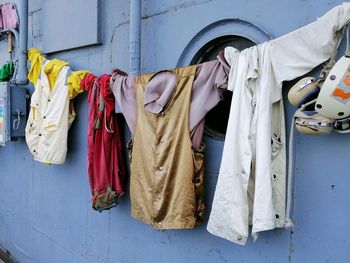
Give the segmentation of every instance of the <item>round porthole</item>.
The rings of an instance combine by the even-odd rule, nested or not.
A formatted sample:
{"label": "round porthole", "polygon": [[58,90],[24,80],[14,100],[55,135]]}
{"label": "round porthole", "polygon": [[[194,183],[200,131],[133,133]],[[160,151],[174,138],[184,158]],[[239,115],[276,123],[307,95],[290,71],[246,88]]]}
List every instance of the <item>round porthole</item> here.
{"label": "round porthole", "polygon": [[[240,50],[250,47],[256,44],[271,40],[271,36],[263,29],[251,22],[239,19],[224,19],[215,22],[205,27],[193,37],[184,49],[176,66],[186,66],[190,64],[197,64],[212,60],[215,60],[220,51],[223,51],[225,47],[232,46]],[[221,102],[206,115],[206,121],[205,134],[217,140],[224,140],[226,132],[232,96],[231,92],[228,91],[223,94],[224,98]]]}
{"label": "round porthole", "polygon": [[[223,93],[223,100],[219,102],[219,104],[207,113],[205,121],[205,133],[206,135],[219,140],[223,140],[225,137],[229,115],[232,97],[232,92],[228,91]],[[208,61],[215,60],[220,51],[223,51],[227,46],[231,46],[241,50],[248,48],[256,44],[252,41],[242,36],[222,36],[211,41],[202,47],[196,54],[190,64],[196,64],[203,63]]]}

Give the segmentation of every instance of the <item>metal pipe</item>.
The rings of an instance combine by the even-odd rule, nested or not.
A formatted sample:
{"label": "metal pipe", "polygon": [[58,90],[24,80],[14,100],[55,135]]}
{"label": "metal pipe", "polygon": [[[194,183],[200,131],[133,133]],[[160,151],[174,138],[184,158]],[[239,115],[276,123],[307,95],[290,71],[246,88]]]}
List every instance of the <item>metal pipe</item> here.
{"label": "metal pipe", "polygon": [[27,52],[28,30],[28,0],[21,0],[20,2],[19,15],[20,22],[19,29],[19,41],[18,60],[19,58],[18,65],[18,73],[16,76],[16,81],[15,79],[16,84],[22,85],[26,85],[28,83],[27,70]]}
{"label": "metal pipe", "polygon": [[19,48],[19,42],[18,44],[19,39],[18,32],[14,29],[6,29],[4,30],[0,30],[0,34],[4,34],[9,32],[13,33],[15,39],[16,49],[18,52]]}
{"label": "metal pipe", "polygon": [[130,75],[139,75],[140,73],[140,69],[141,47],[141,0],[131,0],[130,3],[130,58],[129,63]]}

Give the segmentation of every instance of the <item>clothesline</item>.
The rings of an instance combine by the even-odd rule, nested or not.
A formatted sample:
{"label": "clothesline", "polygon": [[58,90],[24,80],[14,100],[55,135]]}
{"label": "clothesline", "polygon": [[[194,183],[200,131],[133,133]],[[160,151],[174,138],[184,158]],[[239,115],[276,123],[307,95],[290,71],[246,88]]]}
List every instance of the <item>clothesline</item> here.
{"label": "clothesline", "polygon": [[[260,232],[290,225],[291,193],[286,191],[287,177],[285,119],[282,95],[282,82],[300,77],[328,59],[337,42],[335,33],[343,28],[350,19],[350,3],[345,3],[330,11],[316,21],[284,36],[247,49],[242,52],[232,47],[226,47],[224,57],[229,65],[228,80],[225,71],[225,62],[218,60],[197,65],[129,78],[126,73],[116,70],[112,75],[106,74],[98,78],[85,71],[69,71],[67,62],[53,59],[47,62],[39,50],[31,49],[28,55],[31,65],[28,77],[36,86],[31,102],[31,110],[26,129],[26,139],[34,158],[39,161],[60,164],[65,161],[67,138],[68,128],[76,115],[68,100],[83,92],[81,81],[85,79],[89,93],[89,148],[88,171],[95,209],[107,209],[115,205],[123,191],[120,187],[118,167],[109,170],[108,165],[117,163],[118,155],[119,147],[111,147],[109,135],[117,136],[110,124],[117,120],[114,113],[108,114],[115,99],[120,103],[122,112],[132,133],[132,141],[127,145],[132,159],[130,189],[132,213],[134,217],[158,229],[193,228],[202,220],[205,207],[202,196],[204,189],[203,176],[204,146],[199,148],[193,147],[193,131],[199,131],[206,113],[219,102],[219,89],[224,87],[233,92],[233,96],[219,175],[207,229],[213,234],[244,246],[249,234],[249,225],[252,225],[252,235],[255,240]],[[44,140],[49,137],[55,139],[48,150]],[[52,83],[59,83],[61,94],[56,94]],[[107,149],[109,154],[98,152]],[[102,164],[104,169],[94,169]],[[119,186],[119,191],[112,188]],[[104,172],[112,171],[113,175]],[[117,180],[114,186],[112,180]]]}

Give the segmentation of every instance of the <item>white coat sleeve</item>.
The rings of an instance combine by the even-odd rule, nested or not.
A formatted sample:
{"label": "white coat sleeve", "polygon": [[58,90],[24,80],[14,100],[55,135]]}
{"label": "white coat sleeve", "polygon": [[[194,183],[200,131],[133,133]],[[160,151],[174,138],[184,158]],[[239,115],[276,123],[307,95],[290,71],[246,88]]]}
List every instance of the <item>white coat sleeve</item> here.
{"label": "white coat sleeve", "polygon": [[[271,62],[277,83],[280,84],[284,81],[294,79],[305,74],[320,64],[329,59],[332,52],[337,42],[336,36],[336,32],[342,29],[350,20],[350,3],[343,3],[328,12],[314,22],[307,25],[297,30],[271,41]],[[275,91],[273,95],[273,102],[278,101],[281,97],[281,92]]]}

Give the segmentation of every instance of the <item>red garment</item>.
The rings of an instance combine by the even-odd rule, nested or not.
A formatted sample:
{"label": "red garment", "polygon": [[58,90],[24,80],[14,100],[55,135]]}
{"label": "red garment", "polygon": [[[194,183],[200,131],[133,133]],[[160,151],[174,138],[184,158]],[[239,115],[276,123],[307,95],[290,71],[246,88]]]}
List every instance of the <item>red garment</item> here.
{"label": "red garment", "polygon": [[124,193],[125,177],[125,164],[121,139],[122,139],[122,131],[119,124],[118,117],[114,112],[115,103],[114,98],[109,86],[111,75],[104,74],[98,78],[92,74],[87,74],[80,84],[83,89],[88,91],[88,102],[90,106],[88,117],[88,152],[87,156],[89,181],[93,197],[92,200],[92,207],[96,210],[101,211],[116,206],[119,198]]}

